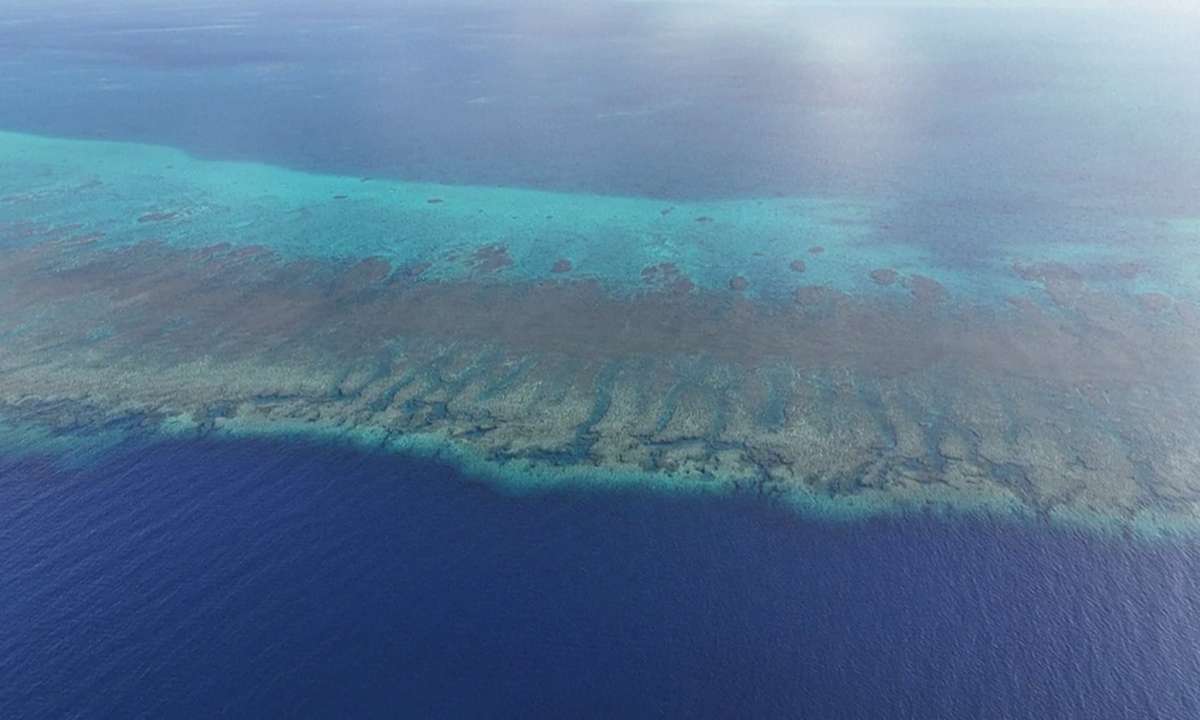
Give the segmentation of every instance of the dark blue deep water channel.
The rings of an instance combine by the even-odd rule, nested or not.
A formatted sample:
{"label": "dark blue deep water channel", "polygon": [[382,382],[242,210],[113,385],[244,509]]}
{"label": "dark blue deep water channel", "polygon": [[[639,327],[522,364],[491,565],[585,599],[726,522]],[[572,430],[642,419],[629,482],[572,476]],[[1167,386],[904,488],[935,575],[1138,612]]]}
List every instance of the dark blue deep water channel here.
{"label": "dark blue deep water channel", "polygon": [[330,447],[286,443],[190,441],[119,450],[80,471],[30,461],[0,469],[0,701],[9,717],[762,717],[1189,718],[1200,712],[1200,561],[1194,548],[1149,546],[1041,527],[915,518],[837,526],[808,523],[759,503],[571,492],[511,496],[463,478],[444,466]]}

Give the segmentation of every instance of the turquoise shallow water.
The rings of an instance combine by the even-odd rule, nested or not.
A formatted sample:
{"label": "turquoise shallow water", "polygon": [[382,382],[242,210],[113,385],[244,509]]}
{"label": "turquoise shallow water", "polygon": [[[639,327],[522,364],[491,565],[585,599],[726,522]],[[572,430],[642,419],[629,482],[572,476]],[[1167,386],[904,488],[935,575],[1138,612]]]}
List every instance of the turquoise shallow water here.
{"label": "turquoise shallow water", "polygon": [[[644,271],[670,262],[700,290],[725,291],[734,276],[747,280],[746,296],[775,299],[791,295],[797,285],[820,285],[851,293],[904,292],[899,284],[882,289],[869,273],[878,269],[929,276],[947,286],[953,294],[979,302],[999,302],[1009,295],[1035,295],[1013,266],[1060,263],[1087,274],[1096,288],[1129,292],[1156,290],[1192,296],[1198,234],[1195,221],[1188,217],[1106,221],[1105,231],[1137,235],[1136,241],[1071,243],[1052,237],[1016,239],[965,266],[948,261],[923,243],[878,243],[875,238],[891,209],[886,202],[848,198],[755,198],[698,202],[678,202],[505,188],[417,183],[307,174],[254,163],[201,161],[171,149],[117,143],[60,141],[6,133],[0,140],[0,160],[8,171],[0,184],[6,227],[17,236],[23,223],[46,228],[72,226],[72,236],[88,236],[97,247],[117,248],[154,240],[193,250],[219,244],[269,248],[283,260],[381,258],[398,267],[421,267],[429,279],[520,283],[557,278],[595,278],[612,292],[631,293],[668,285],[661,272],[648,280]],[[476,252],[503,247],[505,264],[491,264]],[[1122,276],[1121,266],[1136,264],[1136,277]],[[558,260],[569,261],[569,270],[554,272]]]}

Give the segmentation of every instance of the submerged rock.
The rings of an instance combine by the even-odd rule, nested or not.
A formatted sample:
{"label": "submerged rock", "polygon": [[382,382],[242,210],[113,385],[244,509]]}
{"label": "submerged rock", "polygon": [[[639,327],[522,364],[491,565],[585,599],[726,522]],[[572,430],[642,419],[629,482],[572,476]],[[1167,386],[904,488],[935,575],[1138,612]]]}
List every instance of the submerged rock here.
{"label": "submerged rock", "polygon": [[877,285],[884,286],[889,286],[895,283],[899,279],[899,274],[893,269],[877,269],[870,272],[870,277]]}

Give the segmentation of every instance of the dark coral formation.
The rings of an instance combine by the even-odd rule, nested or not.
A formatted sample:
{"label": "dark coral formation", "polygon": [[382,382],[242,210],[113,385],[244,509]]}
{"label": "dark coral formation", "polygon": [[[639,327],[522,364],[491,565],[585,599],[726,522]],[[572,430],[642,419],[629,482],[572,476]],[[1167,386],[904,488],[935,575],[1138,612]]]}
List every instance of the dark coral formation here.
{"label": "dark coral formation", "polygon": [[919,301],[936,303],[946,300],[949,296],[949,291],[941,283],[919,274],[915,274],[906,279],[906,284],[913,298]]}
{"label": "dark coral formation", "polygon": [[665,262],[654,266],[648,266],[642,270],[641,275],[643,284],[657,286],[672,294],[687,294],[696,288],[692,280],[682,274],[677,265],[672,262]]}
{"label": "dark coral formation", "polygon": [[333,195],[333,200],[344,200],[348,199],[348,196],[343,194]]}
{"label": "dark coral formation", "polygon": [[1115,267],[1115,272],[1120,279],[1128,280],[1135,279],[1144,269],[1143,264],[1135,261],[1120,262]]}
{"label": "dark coral formation", "polygon": [[701,223],[708,223],[713,222],[713,218],[708,216],[701,216],[696,218],[696,222]]}
{"label": "dark coral formation", "polygon": [[1022,314],[1034,317],[1042,316],[1042,309],[1036,304],[1027,298],[1018,296],[1009,296],[1004,299]]}
{"label": "dark coral formation", "polygon": [[182,214],[178,212],[154,212],[138,217],[138,223],[165,222],[175,220],[181,218]]}
{"label": "dark coral formation", "polygon": [[471,269],[476,276],[481,276],[493,273],[514,264],[509,254],[506,245],[497,243],[479,248],[464,260],[464,264]]}
{"label": "dark coral formation", "polygon": [[747,279],[741,276],[735,276],[729,280],[729,288],[734,291],[743,291],[747,289],[749,285]]}
{"label": "dark coral formation", "polygon": [[870,272],[870,277],[877,285],[884,286],[889,286],[895,283],[898,279],[899,275],[895,270],[885,268],[883,269],[877,269]]}
{"label": "dark coral formation", "polygon": [[[1200,436],[1193,379],[1200,368],[1200,310],[1184,297],[1110,293],[1061,272],[1043,270],[1032,297],[1054,300],[1042,306],[1020,295],[1000,307],[966,301],[925,277],[905,284],[921,302],[900,301],[893,292],[851,295],[821,285],[796,288],[795,304],[733,295],[722,290],[609,295],[596,281],[529,283],[413,282],[416,265],[392,274],[387,260],[282,262],[268,249],[215,245],[191,251],[152,241],[114,251],[70,243],[78,232],[43,227],[33,243],[2,242],[30,231],[30,223],[0,228],[0,312],[0,408],[61,428],[75,427],[85,405],[98,415],[198,425],[196,432],[216,431],[224,421],[271,427],[374,428],[385,438],[417,433],[467,445],[489,459],[721,479],[760,494],[794,493],[830,500],[852,495],[878,502],[1015,503],[1042,515],[1060,510],[1130,516],[1143,510],[1194,518],[1200,507]],[[646,268],[650,284],[668,290],[687,281],[671,262]],[[508,254],[491,245],[477,260],[485,265]]]}
{"label": "dark coral formation", "polygon": [[572,262],[567,259],[558,259],[551,268],[551,272],[556,273],[565,273],[571,271],[573,266]]}
{"label": "dark coral formation", "polygon": [[684,295],[690,293],[695,289],[695,285],[693,281],[686,277],[678,277],[669,285],[668,290],[672,293],[678,295]]}
{"label": "dark coral formation", "polygon": [[789,262],[789,269],[797,273],[804,273],[806,270],[806,264],[804,260],[796,259]]}
{"label": "dark coral formation", "polygon": [[445,201],[441,198],[435,197],[427,199],[427,204],[435,205],[437,204],[441,204]]}
{"label": "dark coral formation", "polygon": [[[368,290],[377,289],[380,283],[390,275],[392,268],[390,263],[382,258],[374,257],[369,257],[348,267],[335,278],[330,288],[330,295],[337,298],[346,299]],[[260,254],[266,254],[265,250]]]}
{"label": "dark coral formation", "polygon": [[809,247],[808,252],[812,254],[820,254],[824,252],[825,248],[819,245]]}
{"label": "dark coral formation", "polygon": [[794,301],[813,317],[833,317],[842,316],[847,317],[854,312],[854,302],[852,296],[830,287],[817,285],[809,285],[796,288],[793,294]]}
{"label": "dark coral formation", "polygon": [[1173,301],[1169,296],[1155,292],[1139,293],[1136,298],[1140,307],[1147,312],[1156,313],[1164,312],[1170,308]]}

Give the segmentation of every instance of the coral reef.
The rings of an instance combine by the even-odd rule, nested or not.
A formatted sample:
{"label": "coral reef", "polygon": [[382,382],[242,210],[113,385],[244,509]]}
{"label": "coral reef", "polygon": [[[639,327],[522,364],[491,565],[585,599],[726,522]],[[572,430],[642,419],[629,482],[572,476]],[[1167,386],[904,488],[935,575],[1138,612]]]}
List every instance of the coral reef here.
{"label": "coral reef", "polygon": [[513,265],[513,260],[509,257],[507,246],[503,244],[493,244],[478,249],[464,260],[464,264],[471,269],[476,276],[487,275]]}
{"label": "coral reef", "polygon": [[641,273],[642,283],[649,285],[658,286],[670,293],[680,295],[689,293],[696,288],[693,281],[681,273],[677,265],[672,262],[665,262],[658,265],[644,267]]}
{"label": "coral reef", "polygon": [[136,220],[140,223],[154,223],[171,221],[181,218],[182,214],[178,212],[153,212],[141,216]]}
{"label": "coral reef", "polygon": [[[665,292],[610,295],[598,281],[506,282],[414,281],[429,265],[409,265],[394,271],[387,259],[283,261],[267,248],[213,243],[191,251],[152,241],[113,250],[73,241],[87,230],[13,223],[4,232],[37,241],[0,244],[0,412],[65,433],[110,424],[199,433],[280,432],[304,428],[369,435],[390,442],[419,435],[457,446],[495,463],[517,462],[564,473],[576,468],[730,487],[792,499],[892,508],[905,505],[1006,508],[1052,516],[1200,519],[1200,309],[1181,296],[1113,294],[1053,264],[1027,269],[1033,292],[995,306],[964,300],[930,278],[914,274],[904,281],[914,301],[889,292],[852,295],[820,284],[796,288],[792,304],[697,289],[669,261],[645,268],[644,282]],[[472,249],[463,262],[479,274],[511,265],[503,244]]]}
{"label": "coral reef", "polygon": [[913,274],[907,278],[905,282],[913,298],[922,302],[940,302],[946,300],[949,296],[949,291],[940,283],[932,279],[919,274]]}
{"label": "coral reef", "polygon": [[899,277],[898,273],[893,269],[877,269],[870,272],[870,277],[877,285],[884,286],[889,286],[895,283]]}

